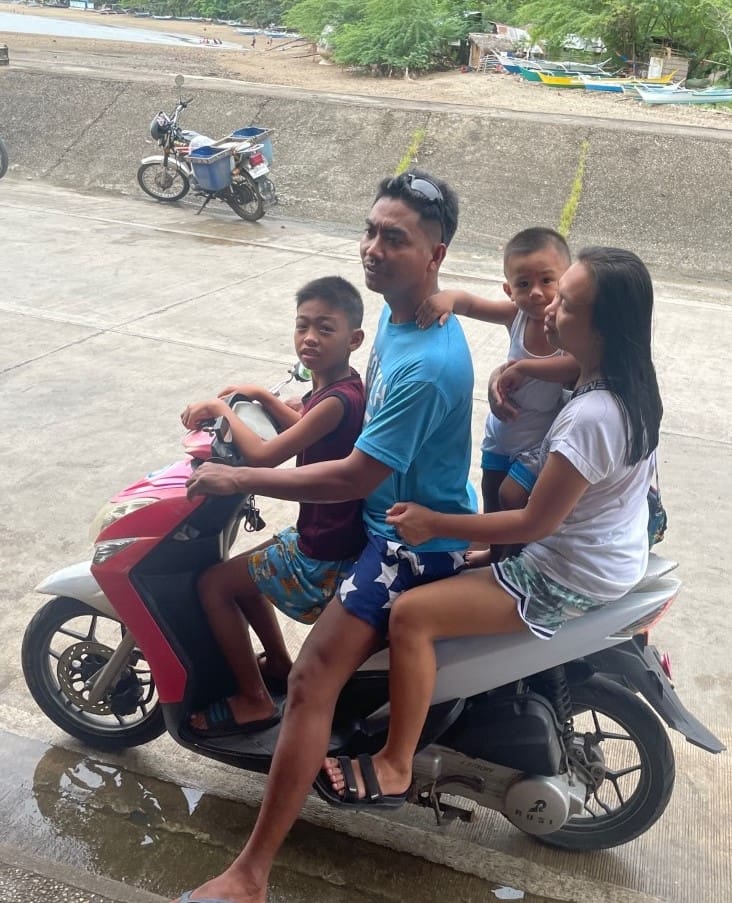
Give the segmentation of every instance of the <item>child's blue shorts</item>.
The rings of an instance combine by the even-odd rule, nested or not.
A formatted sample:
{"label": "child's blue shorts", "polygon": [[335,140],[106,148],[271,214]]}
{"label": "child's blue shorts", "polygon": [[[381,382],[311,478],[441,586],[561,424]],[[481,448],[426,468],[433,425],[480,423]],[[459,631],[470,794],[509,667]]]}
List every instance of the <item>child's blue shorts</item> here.
{"label": "child's blue shorts", "polygon": [[483,470],[501,472],[513,480],[530,493],[536,482],[540,468],[540,460],[539,456],[540,445],[519,453],[514,457],[489,451],[482,451],[481,466]]}
{"label": "child's blue shorts", "polygon": [[342,581],[338,594],[345,610],[372,626],[382,635],[386,635],[390,611],[393,601],[405,590],[453,575],[466,567],[463,551],[445,552],[417,552],[395,541],[367,533],[367,545],[353,566],[351,572]]}
{"label": "child's blue shorts", "polygon": [[248,555],[248,569],[250,577],[261,593],[277,608],[291,618],[305,624],[312,624],[334,596],[343,577],[353,569],[354,558],[341,561],[320,561],[304,556],[298,545],[298,531],[293,527],[289,527],[273,538],[273,543]]}

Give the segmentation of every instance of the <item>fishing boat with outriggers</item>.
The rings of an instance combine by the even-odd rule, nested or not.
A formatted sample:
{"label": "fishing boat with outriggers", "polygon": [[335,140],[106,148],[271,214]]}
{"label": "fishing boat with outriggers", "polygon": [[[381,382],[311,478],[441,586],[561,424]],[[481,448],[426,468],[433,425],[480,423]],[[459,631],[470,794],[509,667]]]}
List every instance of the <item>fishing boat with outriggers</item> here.
{"label": "fishing boat with outriggers", "polygon": [[607,75],[601,77],[580,73],[564,73],[546,72],[539,69],[534,71],[541,82],[549,87],[568,88],[580,88],[610,91],[620,93],[624,82],[632,83],[671,84],[675,72],[671,72],[661,76],[641,78],[615,78]]}
{"label": "fishing boat with outriggers", "polygon": [[580,75],[579,77],[583,83],[585,90],[598,92],[613,93],[628,93],[628,89],[633,88],[637,85],[649,87],[664,87],[669,86],[674,87],[671,83],[675,71],[664,76],[653,78],[625,77],[601,79]]}
{"label": "fishing boat with outriggers", "polygon": [[632,90],[645,102],[652,104],[699,104],[732,103],[732,88],[718,88],[712,87],[698,90],[690,89],[677,85],[664,88],[635,85]]}

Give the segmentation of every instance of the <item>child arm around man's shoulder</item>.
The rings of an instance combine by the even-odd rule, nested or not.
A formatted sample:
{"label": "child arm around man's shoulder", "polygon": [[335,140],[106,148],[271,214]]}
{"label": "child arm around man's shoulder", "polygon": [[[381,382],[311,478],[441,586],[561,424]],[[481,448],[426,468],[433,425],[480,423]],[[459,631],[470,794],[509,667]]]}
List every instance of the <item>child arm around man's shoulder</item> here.
{"label": "child arm around man's shoulder", "polygon": [[444,290],[431,295],[418,307],[415,317],[417,325],[423,329],[428,328],[435,320],[439,320],[439,325],[443,327],[452,313],[495,324],[510,327],[516,315],[517,309],[512,300],[490,300],[462,290]]}

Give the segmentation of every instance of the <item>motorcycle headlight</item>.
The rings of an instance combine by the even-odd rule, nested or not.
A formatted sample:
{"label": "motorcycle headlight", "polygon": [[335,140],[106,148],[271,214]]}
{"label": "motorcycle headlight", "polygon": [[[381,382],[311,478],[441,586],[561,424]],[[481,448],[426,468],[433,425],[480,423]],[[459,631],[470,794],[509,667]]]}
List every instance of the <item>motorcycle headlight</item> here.
{"label": "motorcycle headlight", "polygon": [[137,541],[136,537],[127,539],[107,540],[96,545],[92,561],[93,564],[98,565],[102,564],[127,547]]}
{"label": "motorcycle headlight", "polygon": [[156,497],[147,497],[119,502],[108,502],[101,508],[91,523],[89,530],[90,541],[95,542],[100,533],[109,526],[121,518],[131,513],[157,501]]}

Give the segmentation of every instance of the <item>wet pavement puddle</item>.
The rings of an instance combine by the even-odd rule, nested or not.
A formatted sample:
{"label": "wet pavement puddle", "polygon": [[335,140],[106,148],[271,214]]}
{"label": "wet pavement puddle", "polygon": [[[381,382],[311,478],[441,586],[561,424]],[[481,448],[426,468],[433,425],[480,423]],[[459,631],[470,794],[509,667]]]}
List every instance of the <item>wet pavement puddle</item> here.
{"label": "wet pavement puddle", "polygon": [[[0,732],[0,793],[5,841],[31,853],[172,898],[223,869],[237,854],[254,823],[256,810],[239,803],[137,774],[105,759],[103,753],[74,751]],[[495,887],[481,879],[298,821],[282,851],[274,871],[269,899],[274,903],[369,903],[379,901],[477,903],[492,900],[522,900],[526,903],[542,902],[510,887]]]}

